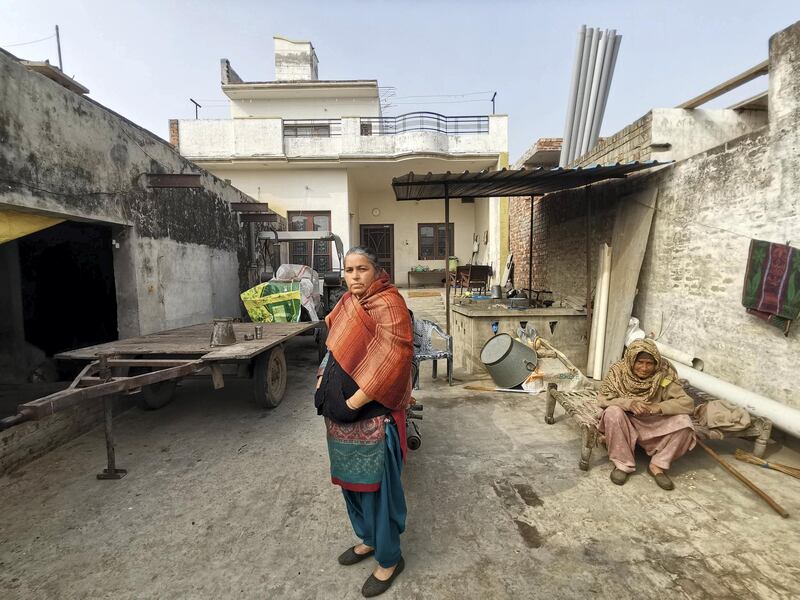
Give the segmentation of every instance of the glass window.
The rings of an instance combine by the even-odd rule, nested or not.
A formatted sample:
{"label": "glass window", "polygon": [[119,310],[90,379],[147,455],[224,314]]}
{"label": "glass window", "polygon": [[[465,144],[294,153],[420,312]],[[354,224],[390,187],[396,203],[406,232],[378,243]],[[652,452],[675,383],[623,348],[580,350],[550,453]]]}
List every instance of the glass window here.
{"label": "glass window", "polygon": [[[445,223],[439,223],[437,224],[418,224],[418,260],[444,260],[446,257],[446,246],[447,242],[445,234]],[[452,245],[454,238],[454,224],[450,223],[450,239]],[[452,248],[450,254],[453,254]]]}

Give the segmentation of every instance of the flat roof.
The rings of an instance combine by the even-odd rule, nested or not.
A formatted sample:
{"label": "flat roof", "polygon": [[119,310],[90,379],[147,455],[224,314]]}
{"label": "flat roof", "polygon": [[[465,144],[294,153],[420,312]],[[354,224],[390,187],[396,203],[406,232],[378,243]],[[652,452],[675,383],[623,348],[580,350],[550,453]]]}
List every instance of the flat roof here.
{"label": "flat roof", "polygon": [[596,183],[608,179],[623,178],[631,173],[670,163],[651,160],[572,168],[564,167],[524,169],[503,169],[499,171],[484,171],[473,173],[466,171],[462,173],[447,173],[419,175],[412,172],[393,179],[392,186],[398,201],[452,198],[478,197],[537,196]]}

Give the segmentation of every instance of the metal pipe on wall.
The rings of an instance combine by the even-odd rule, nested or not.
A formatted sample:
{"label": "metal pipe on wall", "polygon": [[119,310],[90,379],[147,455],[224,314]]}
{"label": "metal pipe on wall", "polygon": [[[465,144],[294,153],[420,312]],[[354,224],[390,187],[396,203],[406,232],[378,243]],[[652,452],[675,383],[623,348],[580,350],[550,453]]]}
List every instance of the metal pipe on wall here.
{"label": "metal pipe on wall", "polygon": [[596,304],[598,323],[597,327],[594,360],[592,378],[599,381],[604,377],[603,369],[604,347],[605,342],[609,294],[611,265],[612,257],[612,248],[607,244],[603,244],[602,251],[601,274],[601,281],[600,288],[598,292],[599,300]]}
{"label": "metal pipe on wall", "polygon": [[578,33],[578,38],[576,46],[576,52],[570,87],[570,92],[566,111],[565,126],[559,163],[559,166],[566,166],[569,152],[569,141],[572,134],[573,123],[583,56],[582,56],[584,40],[586,36],[586,25],[582,25]]}

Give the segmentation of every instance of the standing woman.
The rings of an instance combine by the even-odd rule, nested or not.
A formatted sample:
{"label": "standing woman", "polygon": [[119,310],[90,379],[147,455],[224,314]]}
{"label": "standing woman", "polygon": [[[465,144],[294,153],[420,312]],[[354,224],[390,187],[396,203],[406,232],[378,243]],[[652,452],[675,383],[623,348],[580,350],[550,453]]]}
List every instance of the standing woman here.
{"label": "standing woman", "polygon": [[413,354],[411,318],[403,297],[389,281],[388,274],[379,267],[375,253],[363,247],[354,247],[345,255],[344,276],[349,289],[326,319],[329,330],[327,341],[328,353],[320,366],[315,403],[318,413],[325,417],[332,482],[342,488],[348,514],[355,534],[363,542],[346,550],[337,560],[342,566],[355,564],[374,554],[378,566],[363,585],[362,594],[366,597],[376,596],[387,590],[404,568],[399,536],[404,530],[407,510],[400,476],[406,452],[405,410],[411,401],[411,363]]}

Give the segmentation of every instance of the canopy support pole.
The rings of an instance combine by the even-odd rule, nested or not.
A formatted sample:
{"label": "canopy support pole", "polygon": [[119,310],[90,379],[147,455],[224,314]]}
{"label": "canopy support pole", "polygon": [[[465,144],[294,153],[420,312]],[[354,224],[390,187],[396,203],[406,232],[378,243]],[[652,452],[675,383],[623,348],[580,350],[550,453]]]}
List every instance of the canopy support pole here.
{"label": "canopy support pole", "polygon": [[449,187],[446,183],[444,187],[445,195],[444,200],[445,222],[445,285],[446,297],[445,301],[446,309],[446,333],[450,336],[451,326],[450,303],[450,283],[449,260],[451,252],[449,204],[450,199],[449,192]]}

